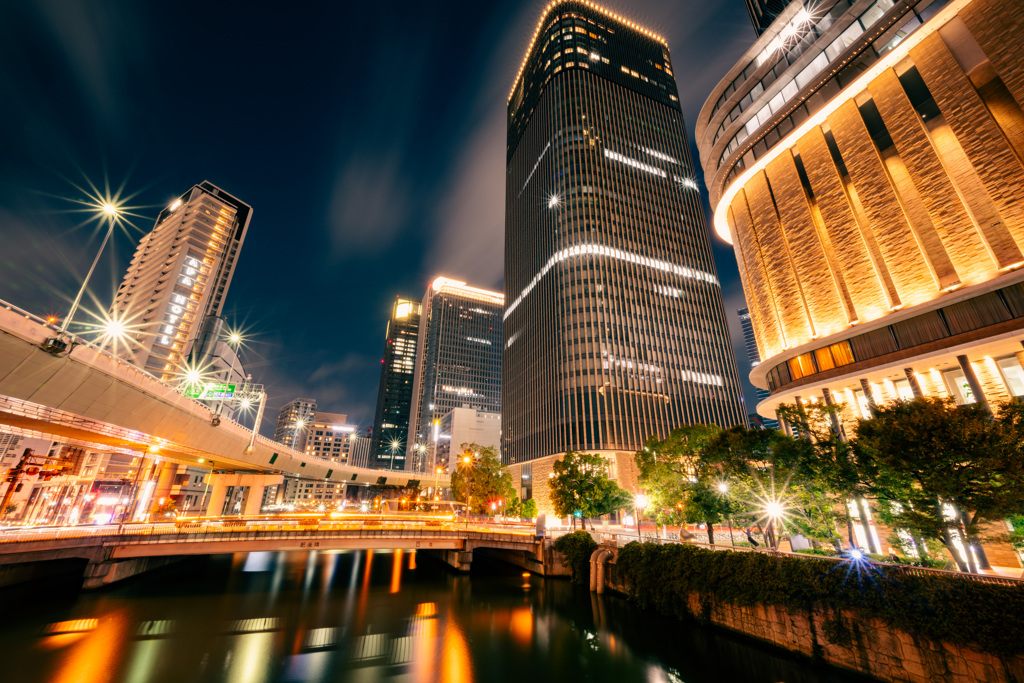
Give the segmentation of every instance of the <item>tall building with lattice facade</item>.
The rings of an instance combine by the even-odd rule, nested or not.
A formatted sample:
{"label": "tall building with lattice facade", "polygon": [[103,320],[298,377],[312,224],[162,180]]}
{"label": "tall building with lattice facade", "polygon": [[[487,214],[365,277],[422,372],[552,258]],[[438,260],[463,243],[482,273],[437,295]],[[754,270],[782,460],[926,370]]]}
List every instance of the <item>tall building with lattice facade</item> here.
{"label": "tall building with lattice facade", "polygon": [[532,492],[542,510],[548,507],[546,480],[553,461],[571,449],[605,454],[611,475],[630,488],[633,455],[650,435],[664,435],[686,423],[745,424],[738,377],[669,52],[664,39],[590,2],[552,2],[543,12],[508,101],[502,405],[503,456],[523,482],[532,481]]}
{"label": "tall building with lattice facade", "polygon": [[429,286],[423,298],[417,353],[417,361],[407,442],[407,469],[432,472],[435,464],[442,464],[438,457],[441,418],[456,408],[470,408],[490,413],[501,413],[501,322],[504,299],[503,294],[469,286],[464,282],[438,276]]}
{"label": "tall building with lattice facade", "polygon": [[115,297],[112,312],[116,319],[124,321],[131,339],[121,353],[131,358],[133,363],[158,377],[169,379],[180,374],[182,359],[187,357],[205,319],[220,316],[238,257],[252,214],[251,207],[205,180],[192,188],[159,213],[153,230],[142,238]]}

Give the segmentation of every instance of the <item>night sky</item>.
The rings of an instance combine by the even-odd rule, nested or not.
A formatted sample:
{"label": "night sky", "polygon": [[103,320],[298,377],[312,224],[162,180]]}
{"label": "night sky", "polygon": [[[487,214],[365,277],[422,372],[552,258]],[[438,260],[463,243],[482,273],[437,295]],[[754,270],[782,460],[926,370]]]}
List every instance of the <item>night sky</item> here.
{"label": "night sky", "polygon": [[[387,316],[396,293],[420,299],[429,281],[440,274],[500,290],[502,285],[506,100],[544,3],[515,1],[418,3],[314,1],[285,3],[106,0],[0,1],[0,299],[39,314],[65,312],[99,244],[97,225],[75,211],[89,183],[123,189],[141,217],[109,247],[93,281],[88,308],[107,310],[140,236],[151,229],[158,210],[196,183],[206,179],[253,206],[253,217],[227,299],[226,319],[247,329],[252,339],[242,358],[248,371],[268,388],[267,433],[281,404],[301,395],[316,398],[321,410],[346,413],[361,426],[372,423]],[[741,0],[609,0],[603,4],[668,39],[690,137],[697,113],[713,87],[756,38]],[[713,237],[726,306],[743,378],[748,374],[735,311],[744,305],[732,248]]]}

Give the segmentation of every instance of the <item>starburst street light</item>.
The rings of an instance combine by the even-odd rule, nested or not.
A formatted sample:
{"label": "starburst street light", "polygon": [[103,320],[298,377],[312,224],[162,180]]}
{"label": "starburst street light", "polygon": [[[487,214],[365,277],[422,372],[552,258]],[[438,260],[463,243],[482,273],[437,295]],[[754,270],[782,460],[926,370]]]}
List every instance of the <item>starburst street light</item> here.
{"label": "starburst street light", "polygon": [[48,339],[44,346],[48,349],[59,353],[63,351],[66,346],[62,339],[71,323],[106,245],[112,234],[120,216],[120,210],[116,199],[108,198],[92,206],[99,212],[101,221],[105,216],[108,223],[108,228],[91,265],[69,310],[60,327],[56,338]]}

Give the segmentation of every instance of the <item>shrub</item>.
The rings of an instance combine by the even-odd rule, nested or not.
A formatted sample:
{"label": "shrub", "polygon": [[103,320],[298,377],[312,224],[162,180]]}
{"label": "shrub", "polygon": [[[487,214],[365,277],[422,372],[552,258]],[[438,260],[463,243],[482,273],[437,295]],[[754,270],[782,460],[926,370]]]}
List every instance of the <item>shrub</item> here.
{"label": "shrub", "polygon": [[570,568],[572,581],[577,584],[589,584],[590,558],[598,546],[589,533],[585,531],[577,531],[560,537],[554,542],[554,549],[566,556]]}
{"label": "shrub", "polygon": [[[618,552],[616,575],[624,581],[630,596],[641,605],[678,618],[700,618],[689,610],[689,594],[696,593],[714,600],[737,605],[770,604],[797,609],[854,610],[884,620],[894,628],[935,640],[980,646],[982,650],[1006,654],[1024,652],[1024,621],[1016,617],[1024,612],[1024,587],[984,583],[958,577],[906,574],[897,567],[858,562],[776,556],[764,553],[710,551],[683,544],[660,545],[632,542]],[[828,636],[843,640],[838,624]]]}

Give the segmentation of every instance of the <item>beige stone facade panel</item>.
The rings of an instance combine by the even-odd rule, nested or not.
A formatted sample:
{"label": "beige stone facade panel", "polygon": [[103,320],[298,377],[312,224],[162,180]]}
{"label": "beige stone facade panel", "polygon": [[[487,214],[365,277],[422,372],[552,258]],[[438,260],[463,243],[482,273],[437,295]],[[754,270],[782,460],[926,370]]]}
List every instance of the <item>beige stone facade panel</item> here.
{"label": "beige stone facade panel", "polygon": [[1010,398],[1010,394],[1004,382],[994,359],[990,358],[972,358],[972,363],[984,394],[987,401],[993,406]]}
{"label": "beige stone facade panel", "polygon": [[1024,169],[972,85],[938,35],[934,33],[910,53],[945,119],[977,173],[1012,237],[1019,246],[1024,240],[1024,203],[1020,199],[1024,194]]}
{"label": "beige stone facade panel", "polygon": [[756,235],[750,220],[750,214],[745,193],[741,191],[736,195],[730,210],[737,239],[736,248],[742,260],[749,288],[745,290],[756,294],[748,297],[749,309],[754,323],[758,346],[763,358],[771,357],[782,352],[787,346],[776,310],[776,300],[764,265],[763,258]]}
{"label": "beige stone facade panel", "polygon": [[780,225],[778,215],[764,174],[758,173],[745,186],[749,209],[766,271],[777,301],[786,303],[778,307],[786,340],[806,340],[813,335],[801,285],[794,272],[794,259],[797,255],[791,253],[784,228]]}
{"label": "beige stone facade panel", "polygon": [[868,254],[868,250],[850,206],[837,169],[827,148],[824,136],[820,128],[815,127],[798,141],[798,147],[823,220],[833,245],[859,321],[864,322],[878,318],[889,312],[889,305],[879,277]]}
{"label": "beige stone facade panel", "polygon": [[[936,279],[922,251],[922,246],[931,246],[933,254],[940,259],[946,255],[932,228],[932,244],[928,244],[928,235],[922,234],[920,240],[911,229],[897,199],[878,154],[855,103],[849,100],[829,117],[828,121],[843,159],[877,241],[882,257],[887,265],[903,306],[911,306],[933,299],[939,292]],[[951,267],[946,257],[944,265],[947,269]]]}
{"label": "beige stone facade panel", "polygon": [[1021,7],[1020,0],[976,0],[964,8],[958,15],[964,22],[1019,105],[1024,107],[1024,69],[1021,69],[1021,55],[1024,55],[1024,12]]}
{"label": "beige stone facade panel", "polygon": [[993,274],[995,265],[940,162],[928,139],[919,117],[907,98],[895,73],[890,70],[883,73],[869,85],[869,89],[897,149],[928,210],[929,214],[960,277],[962,284],[973,284],[983,281]]}
{"label": "beige stone facade panel", "polygon": [[948,390],[939,371],[931,368],[918,370],[918,378],[923,392],[925,396],[936,397],[949,397]]}
{"label": "beige stone facade panel", "polygon": [[843,304],[844,293],[837,283],[838,271],[834,276],[815,224],[791,154],[783,154],[767,166],[766,172],[772,191],[780,221],[783,226],[797,276],[801,285],[806,291],[805,298],[815,331],[821,337],[844,329],[850,323],[845,311],[849,304]]}

